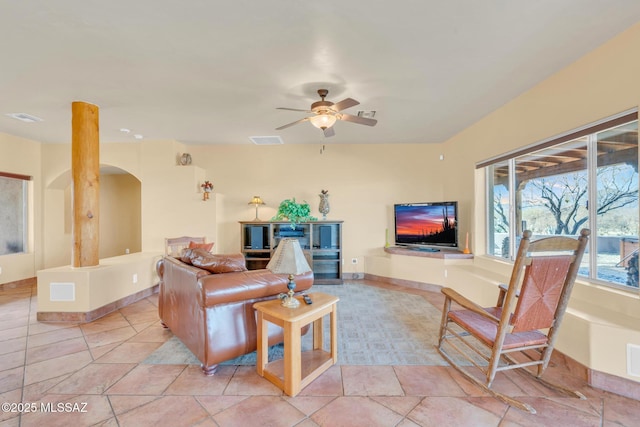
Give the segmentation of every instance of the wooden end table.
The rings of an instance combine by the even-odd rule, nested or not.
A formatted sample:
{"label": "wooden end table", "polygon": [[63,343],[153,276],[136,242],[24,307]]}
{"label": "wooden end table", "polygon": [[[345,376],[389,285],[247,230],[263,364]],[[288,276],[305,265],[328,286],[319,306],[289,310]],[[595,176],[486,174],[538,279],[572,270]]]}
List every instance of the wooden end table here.
{"label": "wooden end table", "polygon": [[[283,307],[278,299],[255,303],[254,307],[257,311],[257,373],[267,379],[280,388],[289,396],[294,396],[326,370],[337,362],[337,303],[340,298],[322,293],[311,293],[312,304],[308,305],[299,297],[301,305],[297,308],[291,308]],[[268,361],[268,321],[284,329],[284,359],[277,360],[272,362]],[[313,350],[301,352],[301,328],[313,322]],[[323,350],[323,317],[330,313],[330,352]]]}

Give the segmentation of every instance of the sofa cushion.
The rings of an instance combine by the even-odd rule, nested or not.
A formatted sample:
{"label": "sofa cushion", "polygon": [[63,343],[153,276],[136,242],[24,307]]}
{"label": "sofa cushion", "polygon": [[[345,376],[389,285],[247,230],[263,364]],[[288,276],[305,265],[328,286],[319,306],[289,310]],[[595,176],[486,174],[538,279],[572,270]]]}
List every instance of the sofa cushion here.
{"label": "sofa cushion", "polygon": [[[214,274],[247,271],[245,264],[245,258],[241,253],[235,254],[212,254],[202,249],[191,249],[190,258],[191,264],[196,267],[204,269]],[[186,249],[185,253],[190,250]]]}
{"label": "sofa cushion", "polygon": [[188,265],[193,265],[191,260],[195,257],[207,255],[213,255],[205,248],[183,248],[179,255],[175,257],[184,263]]}
{"label": "sofa cushion", "polygon": [[212,252],[211,251],[214,245],[214,242],[208,243],[199,243],[192,241],[190,241],[188,247],[188,248],[193,249],[204,249],[208,252]]}
{"label": "sofa cushion", "polygon": [[186,248],[184,248],[176,258],[188,265],[192,265],[191,258],[192,258],[194,249]]}

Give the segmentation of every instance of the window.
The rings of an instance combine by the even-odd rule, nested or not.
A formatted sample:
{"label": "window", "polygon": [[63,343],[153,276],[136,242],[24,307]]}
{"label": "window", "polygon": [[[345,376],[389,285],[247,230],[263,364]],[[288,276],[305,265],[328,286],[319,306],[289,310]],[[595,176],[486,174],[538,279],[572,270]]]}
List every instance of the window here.
{"label": "window", "polygon": [[510,256],[509,239],[510,235],[509,230],[510,219],[509,217],[511,197],[510,199],[509,166],[509,162],[501,162],[489,167],[487,192],[488,192],[487,200],[490,201],[491,210],[488,214],[489,222],[488,245],[487,252],[491,255],[507,258]]}
{"label": "window", "polygon": [[486,167],[488,208],[487,217],[487,254],[513,260],[519,237],[526,228],[536,237],[555,235],[577,236],[582,228],[591,228],[590,248],[583,260],[580,274],[592,280],[627,289],[638,288],[638,237],[639,231],[638,184],[638,128],[637,113],[630,113],[592,126],[497,159],[485,162],[478,167]]}
{"label": "window", "polygon": [[28,181],[30,177],[19,175],[0,172],[0,255],[27,252],[27,219]]}

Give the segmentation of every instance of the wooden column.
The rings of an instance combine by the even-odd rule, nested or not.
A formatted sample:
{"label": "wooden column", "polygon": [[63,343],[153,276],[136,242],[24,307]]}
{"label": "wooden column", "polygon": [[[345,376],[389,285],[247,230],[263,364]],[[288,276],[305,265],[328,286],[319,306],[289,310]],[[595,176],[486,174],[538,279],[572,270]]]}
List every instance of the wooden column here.
{"label": "wooden column", "polygon": [[72,267],[80,267],[97,266],[99,262],[99,112],[97,106],[83,102],[72,102],[72,198],[73,210],[72,233],[73,244],[72,253]]}

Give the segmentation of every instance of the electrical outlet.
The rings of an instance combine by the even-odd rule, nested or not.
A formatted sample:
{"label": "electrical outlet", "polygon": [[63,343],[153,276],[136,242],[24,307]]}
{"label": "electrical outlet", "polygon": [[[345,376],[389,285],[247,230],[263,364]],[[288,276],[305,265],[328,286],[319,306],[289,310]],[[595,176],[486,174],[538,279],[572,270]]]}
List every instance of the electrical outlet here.
{"label": "electrical outlet", "polygon": [[358,264],[358,259],[356,258],[352,258],[352,259],[351,261],[353,265]]}
{"label": "electrical outlet", "polygon": [[136,284],[138,281],[138,276],[137,274],[133,274],[133,279],[132,279],[134,284]]}

